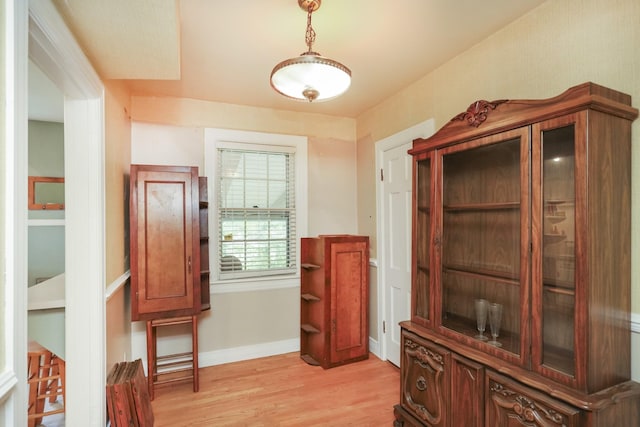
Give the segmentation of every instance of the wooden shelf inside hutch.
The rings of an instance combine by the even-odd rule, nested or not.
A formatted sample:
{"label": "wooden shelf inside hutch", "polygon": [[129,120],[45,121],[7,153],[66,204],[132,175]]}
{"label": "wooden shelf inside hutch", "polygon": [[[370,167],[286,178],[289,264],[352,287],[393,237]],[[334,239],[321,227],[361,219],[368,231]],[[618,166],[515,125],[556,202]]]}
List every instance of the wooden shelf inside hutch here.
{"label": "wooden shelf inside hutch", "polygon": [[[599,427],[640,425],[640,383],[631,381],[631,334],[629,320],[631,287],[630,228],[632,223],[630,198],[632,122],[639,116],[629,95],[588,82],[546,100],[477,100],[428,138],[416,138],[409,152],[413,159],[411,320],[401,323],[401,380],[399,404],[393,408],[397,426],[463,426],[486,427],[528,425],[537,420],[552,425]],[[478,338],[477,319],[487,314],[484,336],[491,340],[491,319],[495,322],[498,310],[501,324],[497,347]],[[497,304],[486,307],[478,299]]]}
{"label": "wooden shelf inside hutch", "polygon": [[[476,320],[446,313],[442,321],[442,326],[452,330],[467,337],[478,346],[485,348],[495,348],[515,354],[519,354],[520,350],[520,335],[505,330],[501,330],[497,340],[503,347],[497,347],[490,344],[486,341],[482,341],[475,338],[478,333]],[[488,323],[484,335],[491,339]]]}
{"label": "wooden shelf inside hutch", "polygon": [[454,204],[444,205],[443,210],[447,212],[464,211],[471,211],[494,210],[502,210],[519,209],[521,203],[517,202],[497,202],[495,203],[487,202],[485,203],[474,203]]}

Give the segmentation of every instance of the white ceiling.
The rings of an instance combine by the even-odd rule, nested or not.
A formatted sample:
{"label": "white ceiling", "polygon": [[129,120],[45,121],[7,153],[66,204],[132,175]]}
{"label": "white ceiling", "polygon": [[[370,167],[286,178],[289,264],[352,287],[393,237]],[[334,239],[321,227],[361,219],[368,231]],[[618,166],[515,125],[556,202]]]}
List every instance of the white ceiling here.
{"label": "white ceiling", "polygon": [[296,56],[305,51],[306,13],[299,8],[296,0],[109,0],[52,0],[103,79],[125,79],[134,95],[183,97],[235,104],[354,117],[367,110],[544,2],[539,0],[324,0],[319,10],[313,14],[313,27],[318,35],[313,50],[347,65],[352,70],[352,85],[343,97],[322,103],[295,102],[278,94],[270,87],[269,78],[272,68],[282,60]]}

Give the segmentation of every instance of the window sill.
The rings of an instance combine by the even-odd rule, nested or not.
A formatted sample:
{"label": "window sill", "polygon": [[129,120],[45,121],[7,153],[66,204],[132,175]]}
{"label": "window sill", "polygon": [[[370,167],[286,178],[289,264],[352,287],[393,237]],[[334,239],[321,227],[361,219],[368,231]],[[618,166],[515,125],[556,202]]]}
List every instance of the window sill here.
{"label": "window sill", "polygon": [[210,294],[219,294],[262,291],[289,288],[298,288],[300,285],[300,275],[291,275],[289,276],[275,276],[263,278],[232,279],[221,281],[212,281],[210,284]]}

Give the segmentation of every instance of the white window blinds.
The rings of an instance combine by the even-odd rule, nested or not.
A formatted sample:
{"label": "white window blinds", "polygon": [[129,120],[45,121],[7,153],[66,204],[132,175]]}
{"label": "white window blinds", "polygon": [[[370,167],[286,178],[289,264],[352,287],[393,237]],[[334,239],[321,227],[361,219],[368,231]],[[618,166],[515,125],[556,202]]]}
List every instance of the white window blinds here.
{"label": "white window blinds", "polygon": [[238,149],[218,148],[218,168],[217,191],[219,264],[220,279],[237,278],[277,274],[288,274],[296,271],[296,226],[294,152],[255,151]]}

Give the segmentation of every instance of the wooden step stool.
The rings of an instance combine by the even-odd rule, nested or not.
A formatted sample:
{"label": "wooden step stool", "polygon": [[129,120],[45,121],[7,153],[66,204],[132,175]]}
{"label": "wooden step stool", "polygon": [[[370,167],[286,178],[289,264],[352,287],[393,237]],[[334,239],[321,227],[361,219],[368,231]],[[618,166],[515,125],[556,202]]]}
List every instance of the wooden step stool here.
{"label": "wooden step stool", "polygon": [[[29,392],[28,415],[28,427],[34,427],[42,422],[42,417],[55,414],[64,413],[65,397],[65,363],[66,362],[33,340],[28,343],[28,386]],[[50,404],[56,402],[58,396],[62,396],[62,408],[45,410],[45,402],[48,398]]]}
{"label": "wooden step stool", "polygon": [[[188,380],[192,380],[194,393],[199,390],[198,359],[197,315],[149,320],[147,322],[147,377],[150,399],[154,400],[154,387],[157,385],[165,384]],[[182,324],[191,324],[191,328],[192,348],[190,352],[179,353],[157,356],[157,327],[180,325]]]}

